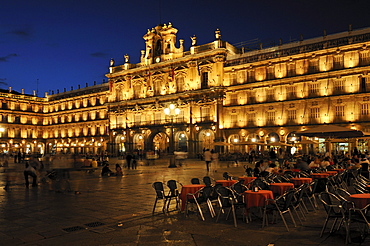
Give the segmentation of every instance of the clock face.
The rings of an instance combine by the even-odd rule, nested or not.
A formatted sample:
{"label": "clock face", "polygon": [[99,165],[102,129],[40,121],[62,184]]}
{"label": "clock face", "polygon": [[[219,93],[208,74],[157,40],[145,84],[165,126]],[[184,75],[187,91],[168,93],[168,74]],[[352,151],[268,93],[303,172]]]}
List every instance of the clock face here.
{"label": "clock face", "polygon": [[154,60],[158,63],[161,61],[160,57],[158,57]]}

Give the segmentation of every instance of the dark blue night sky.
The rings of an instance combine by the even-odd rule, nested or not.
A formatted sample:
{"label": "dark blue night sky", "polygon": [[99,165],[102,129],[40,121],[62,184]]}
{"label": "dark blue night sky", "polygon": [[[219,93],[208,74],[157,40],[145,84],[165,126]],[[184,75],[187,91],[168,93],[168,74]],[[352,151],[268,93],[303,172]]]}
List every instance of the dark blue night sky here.
{"label": "dark blue night sky", "polygon": [[123,64],[123,55],[129,54],[131,63],[139,63],[140,51],[145,48],[143,37],[147,30],[161,23],[172,23],[179,31],[177,37],[185,40],[185,48],[190,46],[190,36],[197,35],[197,45],[213,41],[215,28],[220,28],[223,40],[233,44],[258,38],[263,41],[278,41],[280,37],[285,42],[292,40],[298,40],[301,34],[306,38],[321,36],[325,28],[329,34],[348,30],[349,23],[355,29],[370,27],[370,1],[366,0],[279,0],[224,0],[189,0],[185,1],[167,0],[137,0],[133,1],[115,0],[0,0],[0,81],[7,84],[0,87],[5,89],[11,86],[19,92],[23,87],[28,95],[38,88],[38,96],[44,96],[44,92],[75,88],[79,86],[93,85],[94,81],[101,84],[108,69],[110,58],[114,58],[117,64]]}

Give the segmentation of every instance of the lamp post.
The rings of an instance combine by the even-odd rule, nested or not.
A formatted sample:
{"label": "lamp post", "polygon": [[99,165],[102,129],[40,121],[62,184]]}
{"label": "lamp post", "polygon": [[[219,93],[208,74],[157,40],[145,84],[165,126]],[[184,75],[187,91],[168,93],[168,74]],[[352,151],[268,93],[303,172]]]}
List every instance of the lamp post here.
{"label": "lamp post", "polygon": [[177,105],[173,104],[170,104],[169,107],[165,108],[164,111],[165,115],[169,116],[171,124],[170,126],[171,132],[169,149],[170,161],[170,165],[167,167],[172,168],[173,168],[177,167],[175,162],[174,149],[174,117],[180,114],[180,109],[175,106]]}

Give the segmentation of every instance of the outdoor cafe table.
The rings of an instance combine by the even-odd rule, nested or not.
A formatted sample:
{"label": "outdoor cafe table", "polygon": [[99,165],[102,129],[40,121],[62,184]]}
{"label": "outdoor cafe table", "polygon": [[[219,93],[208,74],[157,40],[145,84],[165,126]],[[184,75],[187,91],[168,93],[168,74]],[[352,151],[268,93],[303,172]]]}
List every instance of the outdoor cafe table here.
{"label": "outdoor cafe table", "polygon": [[309,175],[314,179],[322,178],[326,178],[330,176],[330,174],[326,173],[313,173]]}
{"label": "outdoor cafe table", "polygon": [[297,187],[303,184],[304,183],[310,183],[312,182],[312,178],[291,178],[290,181],[295,185],[293,186]]}
{"label": "outdoor cafe table", "polygon": [[246,185],[256,179],[256,177],[239,177],[238,180],[244,180],[244,184]]}
{"label": "outdoor cafe table", "polygon": [[326,173],[330,175],[331,176],[333,176],[337,174],[339,172],[335,171],[327,171]]}
{"label": "outdoor cafe table", "polygon": [[345,171],[345,169],[332,169],[332,171],[336,171],[336,172],[340,173]]}
{"label": "outdoor cafe table", "polygon": [[[179,195],[181,202],[181,211],[185,211],[186,201],[187,194],[191,193],[195,193],[196,192],[202,188],[206,186],[205,185],[197,184],[191,184],[189,185],[183,185],[181,190],[180,197]],[[192,198],[190,195],[188,198]]]}
{"label": "outdoor cafe table", "polygon": [[237,182],[236,180],[216,180],[215,184],[216,183],[217,184],[221,184],[226,187],[231,186]]}
{"label": "outdoor cafe table", "polygon": [[252,207],[264,207],[267,199],[274,199],[273,194],[274,193],[270,190],[258,190],[258,192],[255,192],[251,190],[249,190],[244,192],[244,196],[246,203],[246,209],[248,209]]}
{"label": "outdoor cafe table", "polygon": [[284,194],[287,190],[292,189],[294,188],[294,184],[292,183],[271,183],[270,186],[270,188],[273,193],[273,194],[277,194],[280,195]]}
{"label": "outdoor cafe table", "polygon": [[354,194],[349,196],[349,200],[353,202],[354,203],[356,208],[360,208],[361,209],[365,207],[366,205],[370,204],[370,193],[364,193],[362,194]]}

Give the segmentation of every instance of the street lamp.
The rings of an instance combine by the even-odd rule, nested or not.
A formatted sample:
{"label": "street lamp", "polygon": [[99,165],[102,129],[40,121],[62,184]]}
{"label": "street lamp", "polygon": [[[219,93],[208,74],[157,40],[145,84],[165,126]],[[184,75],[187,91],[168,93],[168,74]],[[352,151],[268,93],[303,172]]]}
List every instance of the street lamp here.
{"label": "street lamp", "polygon": [[169,116],[171,124],[170,128],[171,128],[170,144],[169,149],[170,161],[170,165],[167,167],[172,168],[177,167],[175,163],[174,148],[174,117],[180,114],[180,109],[175,106],[177,105],[173,104],[170,104],[169,107],[165,108],[164,111],[165,115]]}

